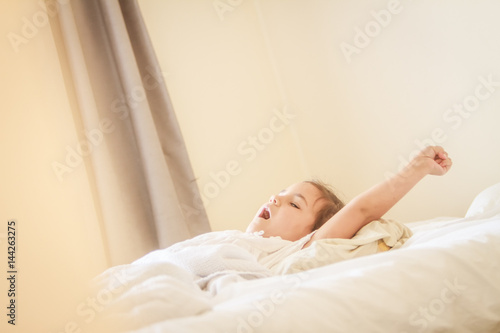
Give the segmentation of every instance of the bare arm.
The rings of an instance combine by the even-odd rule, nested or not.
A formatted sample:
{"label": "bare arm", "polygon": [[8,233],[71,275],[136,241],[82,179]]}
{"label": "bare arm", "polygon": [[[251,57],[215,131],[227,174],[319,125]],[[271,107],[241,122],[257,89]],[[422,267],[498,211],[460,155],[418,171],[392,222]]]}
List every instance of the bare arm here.
{"label": "bare arm", "polygon": [[326,238],[350,238],[354,236],[357,231],[370,222],[379,219],[402,198],[421,180],[428,174],[435,175],[444,175],[451,168],[452,162],[442,147],[427,147],[417,156],[402,170],[392,177],[360,194],[351,201],[321,227],[304,247],[308,246],[315,240]]}

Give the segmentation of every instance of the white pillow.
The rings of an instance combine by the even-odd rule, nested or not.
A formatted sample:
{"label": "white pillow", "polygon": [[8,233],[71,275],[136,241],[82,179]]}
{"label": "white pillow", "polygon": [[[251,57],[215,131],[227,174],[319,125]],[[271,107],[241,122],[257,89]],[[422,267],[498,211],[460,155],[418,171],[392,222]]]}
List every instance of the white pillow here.
{"label": "white pillow", "polygon": [[494,185],[487,188],[478,194],[473,201],[469,207],[465,217],[470,217],[479,215],[495,208],[500,207],[500,182]]}

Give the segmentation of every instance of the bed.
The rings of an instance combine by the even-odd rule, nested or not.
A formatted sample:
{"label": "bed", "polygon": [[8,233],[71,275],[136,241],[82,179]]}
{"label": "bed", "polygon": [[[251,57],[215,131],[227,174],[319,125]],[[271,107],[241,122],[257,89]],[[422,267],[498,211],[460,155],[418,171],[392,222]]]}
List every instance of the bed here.
{"label": "bed", "polygon": [[191,282],[188,274],[180,267],[163,262],[159,255],[139,265],[126,265],[108,270],[98,278],[94,290],[99,308],[98,315],[83,317],[88,331],[163,332],[396,332],[500,332],[500,183],[488,188],[478,194],[462,218],[443,217],[407,224],[414,234],[398,249],[360,257],[292,274],[270,276],[259,270],[253,275],[226,276],[217,282],[216,292],[203,291]]}

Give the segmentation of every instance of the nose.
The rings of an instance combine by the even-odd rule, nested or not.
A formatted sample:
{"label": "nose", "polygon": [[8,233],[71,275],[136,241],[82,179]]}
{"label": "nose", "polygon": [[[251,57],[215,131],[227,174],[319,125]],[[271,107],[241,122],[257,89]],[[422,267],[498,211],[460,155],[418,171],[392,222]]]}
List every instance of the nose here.
{"label": "nose", "polygon": [[274,205],[279,206],[279,202],[278,198],[274,195],[270,198],[269,202]]}

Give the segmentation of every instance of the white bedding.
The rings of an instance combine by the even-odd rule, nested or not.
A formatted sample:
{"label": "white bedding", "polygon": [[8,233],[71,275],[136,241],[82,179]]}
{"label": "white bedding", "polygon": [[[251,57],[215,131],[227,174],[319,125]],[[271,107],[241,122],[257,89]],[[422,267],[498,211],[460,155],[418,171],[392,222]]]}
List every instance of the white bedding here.
{"label": "white bedding", "polygon": [[500,183],[478,194],[465,218],[440,218],[408,224],[414,235],[399,249],[344,261],[299,273],[272,277],[264,270],[254,272],[249,281],[237,271],[220,280],[216,294],[200,290],[199,285],[193,282],[191,272],[153,256],[142,265],[128,265],[126,270],[118,268],[108,270],[97,282],[96,293],[113,295],[106,298],[101,297],[106,308],[88,327],[89,331],[96,332],[96,325],[110,324],[112,328],[132,332],[377,332],[500,332]]}

